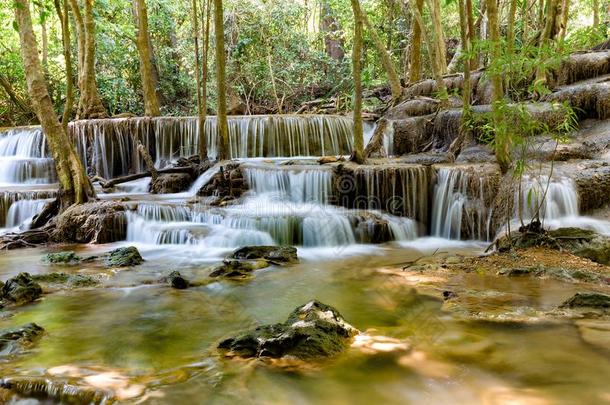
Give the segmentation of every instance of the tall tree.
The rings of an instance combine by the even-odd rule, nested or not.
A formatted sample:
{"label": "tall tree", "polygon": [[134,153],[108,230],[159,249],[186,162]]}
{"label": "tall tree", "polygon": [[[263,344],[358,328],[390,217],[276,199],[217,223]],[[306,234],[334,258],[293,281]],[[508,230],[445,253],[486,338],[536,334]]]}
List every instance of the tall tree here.
{"label": "tall tree", "polygon": [[76,24],[78,52],[78,58],[79,78],[78,82],[80,94],[77,112],[77,119],[98,118],[104,118],[108,116],[107,112],[102,103],[98,88],[96,83],[95,70],[95,25],[93,17],[93,0],[83,0],[84,5],[82,13],[77,0],[70,0],[70,5],[74,15]]}
{"label": "tall tree", "polygon": [[351,159],[355,162],[360,164],[364,162],[364,142],[362,116],[362,97],[361,66],[363,41],[362,37],[363,25],[363,15],[360,6],[359,0],[351,0],[351,4],[354,18],[354,35],[352,55],[354,90],[353,122],[354,142],[354,148]]}
{"label": "tall tree", "polygon": [[62,119],[62,126],[67,134],[68,124],[72,115],[74,100],[74,86],[72,74],[71,39],[70,41],[69,10],[68,0],[63,0],[63,10],[59,0],[54,0],[54,5],[60,21],[62,37],[62,42],[66,74],[66,99]]}
{"label": "tall tree", "polygon": [[437,64],[441,74],[443,75],[447,74],[447,62],[445,42],[441,19],[441,13],[440,0],[427,0],[433,27],[433,40],[432,44],[435,49],[434,53],[437,60]]}
{"label": "tall tree", "polygon": [[[206,0],[205,21],[202,17],[202,31],[203,41],[202,64],[201,87],[201,100],[199,121],[199,125],[204,125],[200,128],[204,128],[207,117],[207,91],[208,69],[208,56],[209,52],[210,30],[211,0]],[[208,160],[207,148],[208,146],[205,131],[202,129],[199,135],[199,154],[202,160]]]}
{"label": "tall tree", "polygon": [[64,209],[74,203],[82,203],[87,201],[89,196],[93,194],[93,189],[86,175],[81,162],[66,132],[58,120],[52,105],[42,67],[39,59],[37,42],[33,30],[29,4],[29,0],[14,0],[15,16],[18,28],[21,50],[28,90],[34,109],[44,131],[48,145],[53,156],[59,180],[61,208]]}
{"label": "tall tree", "polygon": [[200,50],[199,37],[200,33],[199,28],[199,23],[198,0],[191,0],[192,22],[192,32],[195,55],[195,67],[196,89],[196,93],[198,117],[198,132],[199,154],[202,161],[207,158],[207,148],[205,134],[205,120],[204,103],[202,93],[202,82]]}
{"label": "tall tree", "polygon": [[361,11],[363,22],[366,26],[373,40],[373,42],[379,54],[383,68],[386,72],[390,86],[392,98],[395,102],[401,98],[402,94],[402,88],[398,74],[394,66],[390,53],[388,52],[381,39],[367,17],[366,13]]}
{"label": "tall tree", "polygon": [[321,5],[320,31],[324,34],[324,46],[326,54],[331,58],[339,62],[343,60],[345,53],[342,39],[339,33],[341,28],[334,13],[329,0],[324,0]]}
{"label": "tall tree", "polygon": [[134,11],[137,24],[136,47],[139,55],[140,63],[140,75],[142,84],[145,114],[147,116],[160,116],[160,111],[159,100],[157,94],[158,85],[153,74],[153,55],[148,25],[148,14],[145,0],[134,0]]}
{"label": "tall tree", "polygon": [[599,0],[593,0],[593,5],[592,3],[593,9],[593,28],[596,29],[599,27],[600,20],[599,15]]}
{"label": "tall tree", "polygon": [[217,102],[217,124],[219,148],[219,160],[225,160],[230,158],[229,153],[229,139],[227,113],[226,100],[226,61],[224,41],[224,24],[223,5],[222,0],[214,0],[215,47],[217,90],[218,95]]}
{"label": "tall tree", "polygon": [[[409,83],[415,83],[421,79],[422,36],[422,28],[419,23],[419,21],[414,17],[412,22],[411,35],[411,47],[410,56],[409,79]],[[421,15],[423,11],[424,0],[415,0],[413,7],[417,9],[417,12]]]}

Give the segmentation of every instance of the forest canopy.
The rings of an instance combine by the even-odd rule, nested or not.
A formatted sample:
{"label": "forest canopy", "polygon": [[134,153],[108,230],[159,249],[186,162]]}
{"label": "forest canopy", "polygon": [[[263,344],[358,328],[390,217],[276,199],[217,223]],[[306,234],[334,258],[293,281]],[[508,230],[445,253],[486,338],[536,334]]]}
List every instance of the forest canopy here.
{"label": "forest canopy", "polygon": [[[352,51],[354,17],[348,0],[290,1],[224,0],[224,31],[227,66],[227,97],[229,114],[257,114],[295,112],[306,102],[317,99],[332,100],[335,110],[343,111],[351,109],[353,86],[350,55]],[[110,116],[125,113],[142,115],[144,111],[142,78],[139,71],[137,3],[125,0],[98,0],[92,3],[92,13],[95,26],[95,78],[102,103]],[[147,0],[148,38],[152,51],[151,59],[162,115],[195,115],[197,111],[192,3],[161,0]],[[379,51],[379,42],[388,52],[393,66],[404,84],[409,82],[414,18],[410,3],[402,0],[368,0],[361,3],[366,23],[363,31],[362,80],[365,89],[373,90],[384,87],[388,80]],[[13,0],[0,0],[0,17],[5,23],[0,28],[0,127],[36,122],[29,103],[13,9]],[[32,17],[40,55],[53,103],[58,114],[62,113],[66,95],[66,62],[63,51],[59,1],[37,0],[32,3]],[[562,52],[589,48],[604,41],[608,34],[609,3],[597,0],[577,0],[570,3]],[[524,47],[544,29],[542,16],[549,3],[561,7],[561,1],[507,0],[498,3],[498,23],[503,36],[514,35],[516,47]],[[458,0],[447,0],[440,4],[441,39],[449,72],[461,71],[452,60],[460,46],[459,5]],[[208,58],[207,99],[206,108],[213,114],[216,108],[216,94],[214,62],[214,46],[210,46]],[[485,2],[475,1],[473,15],[479,39],[487,37]],[[77,28],[74,13],[70,12],[72,76],[77,78]],[[427,2],[420,15],[428,33],[435,33],[435,18]],[[424,45],[420,50],[422,60],[420,77],[433,77],[427,49]],[[197,4],[200,26],[205,24],[206,1]],[[209,32],[210,42],[214,43],[214,29]]]}

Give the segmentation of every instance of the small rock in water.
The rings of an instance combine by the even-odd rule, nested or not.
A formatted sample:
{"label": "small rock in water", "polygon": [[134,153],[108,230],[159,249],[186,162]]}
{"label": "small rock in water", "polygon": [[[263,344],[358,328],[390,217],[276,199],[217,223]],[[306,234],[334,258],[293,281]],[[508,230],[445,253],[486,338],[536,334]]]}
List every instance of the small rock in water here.
{"label": "small rock in water", "polygon": [[188,288],[190,284],[189,281],[182,277],[182,275],[177,271],[172,271],[167,277],[163,277],[161,281],[169,284],[172,288],[179,289],[184,289]]}
{"label": "small rock in water", "polygon": [[291,246],[246,246],[233,252],[231,258],[236,259],[264,259],[274,263],[293,263],[298,262],[297,249]]}
{"label": "small rock in water", "polygon": [[269,263],[265,260],[261,259],[257,260],[239,260],[225,259],[222,264],[215,266],[209,276],[212,277],[239,278],[245,278],[250,276],[253,271],[264,268],[269,266]]}
{"label": "small rock in water", "polygon": [[358,330],[347,323],[337,310],[329,306],[314,300],[294,310],[284,323],[261,326],[241,334],[235,337],[223,340],[218,347],[228,355],[233,355],[246,358],[263,357],[280,358],[286,356],[291,356],[303,360],[308,360],[322,358],[338,354],[348,347]]}
{"label": "small rock in water", "polygon": [[116,249],[110,252],[107,262],[108,266],[118,267],[122,267],[135,266],[140,264],[144,262],[144,260],[141,256],[137,248],[133,246],[128,246],[130,247],[125,247]]}
{"label": "small rock in water", "polygon": [[446,290],[442,293],[444,301],[445,300],[449,300],[458,296],[458,294],[454,292],[449,290]]}
{"label": "small rock in water", "polygon": [[2,287],[0,294],[2,299],[18,305],[28,303],[33,301],[40,297],[42,293],[42,289],[40,285],[33,280],[29,273],[19,273],[18,275],[8,280]]}
{"label": "small rock in water", "polygon": [[45,263],[54,264],[75,264],[81,262],[83,259],[74,252],[72,251],[66,251],[62,252],[50,253],[45,256],[43,260]]}
{"label": "small rock in water", "polygon": [[12,354],[29,344],[30,344],[44,332],[43,328],[34,323],[29,323],[18,329],[0,331],[0,355],[7,355]]}
{"label": "small rock in water", "polygon": [[559,306],[562,308],[593,308],[606,309],[610,308],[610,295],[599,293],[581,293],[579,292]]}

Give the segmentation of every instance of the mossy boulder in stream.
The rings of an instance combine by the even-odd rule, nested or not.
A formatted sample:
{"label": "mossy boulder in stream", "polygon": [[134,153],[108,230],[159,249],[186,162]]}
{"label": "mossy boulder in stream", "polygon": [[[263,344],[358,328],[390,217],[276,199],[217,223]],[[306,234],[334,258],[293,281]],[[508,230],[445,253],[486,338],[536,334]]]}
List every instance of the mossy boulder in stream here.
{"label": "mossy boulder in stream", "polygon": [[168,276],[161,278],[161,282],[169,284],[170,287],[177,289],[187,289],[190,285],[189,281],[182,276],[180,272],[176,271],[172,271]]}
{"label": "mossy boulder in stream", "polygon": [[43,258],[44,263],[55,264],[75,264],[80,263],[83,259],[74,252],[72,251],[67,251],[63,252],[50,253]]}
{"label": "mossy boulder in stream", "polygon": [[297,249],[291,246],[248,246],[235,250],[230,258],[243,260],[264,259],[273,263],[291,263],[298,262]]}
{"label": "mossy boulder in stream", "polygon": [[156,194],[165,194],[182,192],[188,190],[193,182],[193,177],[188,173],[171,173],[167,174],[161,174],[151,183],[150,188],[151,193]]}
{"label": "mossy boulder in stream", "polygon": [[32,278],[36,282],[48,284],[63,284],[67,285],[71,287],[86,287],[98,285],[100,281],[97,277],[81,274],[70,274],[61,272],[61,273],[53,272],[55,273],[50,273],[33,275]]}
{"label": "mossy boulder in stream", "polygon": [[0,355],[6,355],[13,354],[24,348],[26,346],[34,342],[37,338],[41,336],[44,331],[43,328],[34,323],[29,323],[17,329],[13,329],[0,331]]}
{"label": "mossy boulder in stream", "polygon": [[18,305],[28,303],[37,299],[42,295],[42,289],[40,285],[34,281],[30,274],[23,272],[8,280],[2,287],[0,291],[0,298],[4,301]]}
{"label": "mossy boulder in stream", "polygon": [[280,358],[287,356],[295,357],[302,360],[313,360],[335,355],[347,348],[358,330],[346,322],[337,310],[318,301],[314,300],[295,309],[284,323],[261,326],[220,342],[218,348],[227,355],[247,358],[260,357]]}
{"label": "mossy boulder in stream", "polygon": [[222,263],[213,267],[209,276],[214,278],[219,277],[237,279],[250,277],[253,271],[264,268],[269,267],[269,262],[263,259],[253,260],[245,260],[225,259]]}
{"label": "mossy boulder in stream", "polygon": [[130,247],[125,247],[116,249],[110,252],[107,261],[107,265],[114,267],[124,267],[135,266],[140,264],[144,262],[144,260],[140,254],[137,248],[133,246],[128,246]]}
{"label": "mossy boulder in stream", "polygon": [[581,293],[579,292],[569,299],[563,303],[560,307],[565,308],[591,308],[606,309],[610,309],[610,295],[599,293],[591,292],[593,293]]}

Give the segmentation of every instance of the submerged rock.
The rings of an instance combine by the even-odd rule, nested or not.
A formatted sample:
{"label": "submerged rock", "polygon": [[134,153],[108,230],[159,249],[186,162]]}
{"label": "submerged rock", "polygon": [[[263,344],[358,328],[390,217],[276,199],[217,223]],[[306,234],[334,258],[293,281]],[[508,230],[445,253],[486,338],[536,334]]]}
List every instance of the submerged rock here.
{"label": "submerged rock", "polygon": [[167,277],[163,277],[160,281],[170,285],[170,287],[178,289],[184,289],[188,288],[190,284],[188,280],[187,280],[177,271],[172,271]]}
{"label": "submerged rock", "polygon": [[42,295],[42,289],[40,285],[34,281],[30,274],[23,272],[8,280],[2,287],[0,294],[2,300],[18,305],[28,303],[34,301]]}
{"label": "submerged rock", "polygon": [[265,268],[269,266],[269,262],[263,259],[251,260],[239,260],[225,259],[222,264],[213,267],[212,271],[209,276],[212,277],[239,278],[245,278],[250,277],[252,272],[259,269]]}
{"label": "submerged rock", "polygon": [[87,275],[79,274],[58,273],[55,272],[53,273],[32,275],[32,279],[35,281],[40,283],[57,284],[65,284],[69,285],[73,287],[83,287],[94,286],[100,283],[99,279],[95,277]]}
{"label": "submerged rock", "polygon": [[14,378],[6,378],[0,379],[0,387],[12,393],[11,400],[17,400],[17,403],[50,403],[73,404],[102,404],[113,403],[117,400],[111,393],[94,387],[90,387],[80,386],[71,382],[58,381],[54,381],[49,378],[35,377],[18,377]]}
{"label": "submerged rock", "polygon": [[241,334],[235,337],[223,340],[218,346],[225,354],[248,358],[257,357],[263,357],[280,358],[286,356],[291,356],[303,360],[311,360],[336,355],[348,347],[352,339],[359,331],[348,324],[336,309],[314,300],[294,310],[284,323],[261,326]]}
{"label": "submerged rock", "polygon": [[56,218],[56,228],[52,235],[52,239],[57,242],[96,243],[107,243],[124,240],[126,236],[126,230],[127,226],[125,218],[125,208],[121,203],[113,201],[100,201],[83,204],[75,205],[70,207]]}
{"label": "submerged rock", "polygon": [[564,281],[575,282],[584,282],[604,284],[610,284],[610,276],[583,269],[548,268],[540,265],[538,266],[530,267],[508,268],[501,269],[497,274],[512,277],[531,276],[536,277],[551,278]]}
{"label": "submerged rock", "polygon": [[72,251],[61,252],[51,253],[47,254],[43,259],[44,262],[52,264],[75,264],[81,262],[83,259],[74,252]]}
{"label": "submerged rock", "polygon": [[140,264],[144,262],[144,260],[140,254],[137,248],[133,246],[128,246],[130,247],[125,247],[116,249],[110,252],[107,261],[107,265],[114,267],[124,267],[135,266]]}
{"label": "submerged rock", "polygon": [[606,309],[610,309],[610,295],[599,293],[581,293],[579,292],[569,299],[562,304],[561,304],[560,308],[591,308]]}
{"label": "submerged rock", "polygon": [[15,329],[0,331],[0,355],[6,355],[13,354],[28,345],[34,342],[44,332],[43,328],[34,323],[29,323],[17,329]]}
{"label": "submerged rock", "polygon": [[150,188],[151,193],[156,194],[162,194],[177,193],[185,191],[189,189],[194,180],[190,174],[186,173],[171,173],[169,174],[161,174],[151,183]]}
{"label": "submerged rock", "polygon": [[264,259],[274,263],[291,263],[298,262],[297,249],[290,246],[246,246],[233,252],[230,258],[243,260]]}

